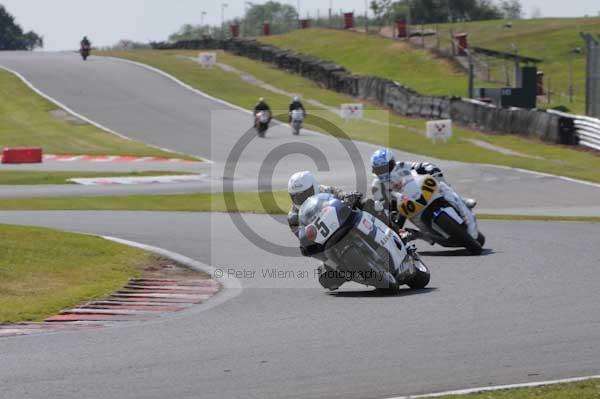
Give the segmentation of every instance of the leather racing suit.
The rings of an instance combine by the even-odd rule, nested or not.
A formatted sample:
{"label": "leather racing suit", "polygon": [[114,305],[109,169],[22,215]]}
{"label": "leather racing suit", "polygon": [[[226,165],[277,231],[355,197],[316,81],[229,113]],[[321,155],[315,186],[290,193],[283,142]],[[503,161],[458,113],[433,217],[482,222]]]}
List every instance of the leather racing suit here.
{"label": "leather racing suit", "polygon": [[[346,280],[338,276],[331,267],[325,263],[326,259],[319,255],[323,249],[321,245],[317,244],[312,245],[301,242],[300,248],[303,256],[307,256],[314,257],[324,262],[318,269],[319,278],[319,282],[325,289],[334,290],[340,287]],[[331,186],[327,186],[321,185],[319,192],[331,194],[336,198],[344,202],[353,208],[360,207],[362,196],[360,193],[347,193],[338,188]],[[293,234],[300,239],[299,213],[300,207],[293,203],[288,214],[288,224]]]}

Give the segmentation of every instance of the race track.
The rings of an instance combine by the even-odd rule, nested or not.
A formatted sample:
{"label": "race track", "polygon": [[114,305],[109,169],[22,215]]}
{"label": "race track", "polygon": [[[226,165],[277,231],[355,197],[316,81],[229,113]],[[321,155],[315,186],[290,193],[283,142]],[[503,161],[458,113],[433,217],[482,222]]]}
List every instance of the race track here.
{"label": "race track", "polygon": [[[0,212],[0,223],[25,224],[115,236],[168,249],[222,269],[226,273],[241,274],[242,292],[216,307],[194,309],[150,322],[90,331],[66,332],[0,339],[0,390],[2,398],[100,398],[109,397],[132,398],[287,398],[378,398],[494,384],[503,384],[596,374],[600,373],[600,291],[596,288],[600,277],[600,224],[520,222],[480,222],[482,231],[487,235],[489,251],[479,258],[422,244],[418,245],[433,273],[430,289],[393,296],[379,296],[354,284],[336,294],[325,294],[314,278],[316,262],[298,257],[282,257],[252,244],[225,214],[126,212]],[[90,118],[131,137],[212,160],[211,182],[198,190],[220,189],[225,161],[247,127],[249,115],[193,93],[152,72],[124,62],[95,58],[85,65],[73,54],[0,53],[0,63],[18,71],[43,91]],[[500,168],[439,161],[458,190],[478,198],[483,208],[499,211],[547,207],[566,214],[583,207],[595,210],[600,202],[599,187]],[[251,144],[238,163],[235,188],[256,189],[262,159],[277,146],[296,141],[282,125],[271,130],[266,140]],[[309,132],[297,139],[323,150],[333,172],[322,172],[325,183],[355,184],[353,165],[336,140]],[[280,217],[245,215],[245,219],[257,234],[284,247],[297,245]],[[309,168],[306,156],[289,156],[284,163],[273,163],[275,187],[282,187],[292,171]],[[273,271],[294,271],[303,278],[271,277]],[[363,161],[375,147],[356,143]]]}
{"label": "race track", "polygon": [[[160,321],[118,328],[0,339],[0,384],[3,398],[41,397],[200,398],[289,398],[380,398],[395,395],[595,374],[600,370],[600,307],[598,254],[588,249],[600,246],[600,226],[574,223],[482,222],[482,228],[490,238],[491,253],[480,257],[452,256],[420,244],[434,277],[428,290],[389,297],[374,295],[357,286],[333,295],[324,293],[312,276],[315,262],[272,255],[250,244],[233,228],[228,215],[82,212],[8,213],[1,215],[0,223],[21,223],[112,235],[167,248],[220,268],[258,272],[255,278],[241,279],[244,289],[237,297],[207,311],[193,310]],[[297,280],[260,278],[264,269],[306,271],[311,278]],[[250,223],[266,236],[273,236],[266,216],[248,217]],[[282,244],[294,245],[290,235],[281,235]]]}

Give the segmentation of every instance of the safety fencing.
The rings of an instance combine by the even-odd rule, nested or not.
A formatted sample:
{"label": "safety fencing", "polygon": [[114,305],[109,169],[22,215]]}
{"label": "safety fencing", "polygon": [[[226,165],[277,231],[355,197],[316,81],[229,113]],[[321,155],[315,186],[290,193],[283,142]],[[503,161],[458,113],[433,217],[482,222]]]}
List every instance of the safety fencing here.
{"label": "safety fencing", "polygon": [[566,129],[572,122],[574,116],[534,109],[502,108],[479,101],[457,97],[429,96],[421,94],[397,82],[379,77],[355,75],[341,66],[329,61],[264,44],[255,40],[237,39],[220,40],[211,38],[200,40],[185,41],[174,43],[152,43],[155,49],[222,49],[238,55],[272,64],[283,70],[297,74],[314,81],[323,87],[361,99],[375,101],[400,115],[418,117],[429,119],[451,119],[463,127],[504,134],[513,134],[534,137],[550,142],[565,144],[576,144],[574,129]]}
{"label": "safety fencing", "polygon": [[569,114],[551,110],[549,112],[563,117],[572,119],[574,128],[577,138],[578,144],[584,146],[600,151],[600,119],[585,116]]}

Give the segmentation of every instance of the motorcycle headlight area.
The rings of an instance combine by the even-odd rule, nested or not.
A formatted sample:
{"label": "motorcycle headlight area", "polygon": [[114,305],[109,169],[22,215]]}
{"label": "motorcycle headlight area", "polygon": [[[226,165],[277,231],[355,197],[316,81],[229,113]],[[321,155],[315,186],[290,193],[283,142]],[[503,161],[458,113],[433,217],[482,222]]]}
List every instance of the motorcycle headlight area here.
{"label": "motorcycle headlight area", "polygon": [[317,238],[318,232],[317,228],[312,224],[311,224],[306,227],[304,232],[306,240],[313,241]]}

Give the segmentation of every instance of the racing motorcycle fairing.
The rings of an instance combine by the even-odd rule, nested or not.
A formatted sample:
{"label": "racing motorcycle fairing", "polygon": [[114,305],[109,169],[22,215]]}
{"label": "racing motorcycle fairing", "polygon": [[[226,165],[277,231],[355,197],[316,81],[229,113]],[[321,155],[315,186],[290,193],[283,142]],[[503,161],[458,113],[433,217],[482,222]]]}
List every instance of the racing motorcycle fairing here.
{"label": "racing motorcycle fairing", "polygon": [[346,276],[348,281],[352,281],[381,288],[389,288],[396,287],[413,274],[413,269],[406,260],[408,254],[404,244],[396,233],[380,220],[369,213],[356,209],[352,209],[347,205],[329,194],[319,194],[308,199],[300,209],[300,219],[302,240],[308,240],[323,246],[327,265]]}

